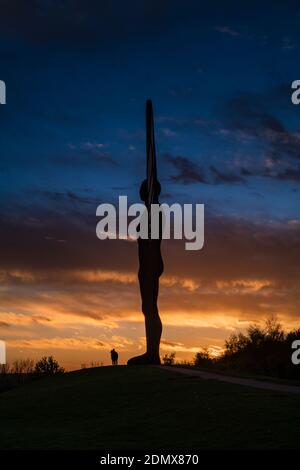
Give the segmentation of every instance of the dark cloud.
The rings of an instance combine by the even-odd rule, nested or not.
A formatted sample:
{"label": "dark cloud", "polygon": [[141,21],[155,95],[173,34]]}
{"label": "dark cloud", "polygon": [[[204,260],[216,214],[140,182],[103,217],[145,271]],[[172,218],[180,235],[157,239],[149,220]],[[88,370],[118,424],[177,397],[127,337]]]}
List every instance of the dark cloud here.
{"label": "dark cloud", "polygon": [[300,158],[300,133],[294,130],[290,131],[278,116],[273,112],[274,107],[274,103],[280,104],[280,108],[283,110],[291,106],[289,101],[290,97],[290,89],[286,86],[282,85],[264,94],[250,93],[244,93],[233,99],[228,102],[225,107],[224,116],[226,131],[230,137],[236,135],[238,140],[243,144],[251,139],[255,139],[256,143],[260,145],[259,154],[263,157],[259,164],[254,167],[243,165],[240,169],[240,177],[258,176],[268,177],[280,180],[294,180],[298,181],[298,167],[297,162]]}
{"label": "dark cloud", "polygon": [[282,181],[300,181],[300,168],[286,168],[285,170],[276,172],[265,172],[264,176],[268,176],[268,177]]}
{"label": "dark cloud", "polygon": [[[37,188],[30,188],[22,193],[23,200],[13,204],[14,210],[9,214],[2,206],[2,221],[20,225],[23,231],[23,226],[28,227],[33,227],[45,230],[46,238],[50,237],[56,240],[65,240],[65,237],[60,232],[66,225],[69,221],[70,227],[78,227],[83,230],[90,226],[94,223],[96,210],[97,206],[103,202],[104,196],[91,190],[73,191],[69,190],[63,191],[49,190]],[[53,232],[55,232],[55,236],[51,237]],[[9,215],[14,212],[13,216]]]}
{"label": "dark cloud", "polygon": [[180,156],[175,156],[168,154],[164,158],[177,170],[177,174],[169,177],[170,180],[177,183],[189,184],[196,183],[206,183],[205,177],[202,171],[197,164],[192,161],[186,157]]}
{"label": "dark cloud", "polygon": [[[296,182],[300,181],[300,169],[298,166],[294,168],[289,167],[289,162],[283,162],[281,161],[277,166],[274,160],[270,168],[262,168],[255,171],[249,170],[242,167],[240,171],[241,176],[257,176],[270,178],[281,181],[296,181]],[[282,167],[287,166],[286,168],[282,169],[277,169]]]}
{"label": "dark cloud", "polygon": [[96,197],[83,196],[83,195],[70,191],[63,192],[53,191],[30,190],[29,192],[32,194],[37,194],[46,198],[51,201],[60,202],[74,203],[85,204],[91,204],[95,206],[99,205],[101,199]]}
{"label": "dark cloud", "polygon": [[132,266],[136,264],[135,253],[135,246],[131,243],[121,240],[117,242],[113,240],[101,241],[96,237],[96,225],[99,219],[96,215],[90,216],[84,220],[77,214],[65,212],[62,214],[58,212],[44,210],[40,213],[36,212],[31,214],[31,218],[23,214],[17,218],[0,217],[1,242],[0,251],[1,267],[38,268],[72,268],[90,267],[122,270],[122,266]]}
{"label": "dark cloud", "polygon": [[300,169],[299,167],[295,169],[287,169],[283,171],[276,174],[275,177],[280,180],[287,180],[300,181]]}
{"label": "dark cloud", "polygon": [[212,165],[209,167],[213,176],[210,180],[206,177],[203,170],[194,162],[187,157],[179,156],[174,156],[170,154],[166,154],[165,157],[166,161],[172,165],[177,170],[177,174],[169,176],[169,180],[173,182],[180,183],[186,185],[195,183],[216,184],[220,184],[245,183],[244,179],[241,175],[232,173],[233,172],[227,172],[216,167]]}
{"label": "dark cloud", "polygon": [[182,118],[171,116],[158,116],[156,120],[158,124],[167,126],[168,130],[175,134],[188,131],[193,130],[207,134],[213,132],[218,124],[217,121],[207,119],[200,115],[196,115],[196,116],[188,118]]}
{"label": "dark cloud", "polygon": [[240,170],[241,177],[242,176],[254,176],[255,174],[256,173],[246,168],[242,167]]}
{"label": "dark cloud", "polygon": [[194,279],[229,280],[236,279],[287,279],[291,280],[296,279],[300,280],[300,222],[294,221],[281,224],[266,224],[262,222],[252,222],[242,218],[228,217],[206,217],[205,224],[205,238],[203,250],[195,252],[185,251],[182,242],[173,241],[164,243],[167,256],[166,267],[173,273],[189,276]]}
{"label": "dark cloud", "polygon": [[[204,249],[197,251],[185,251],[183,241],[171,240],[163,241],[162,246],[165,262],[166,274],[205,280],[260,279],[287,280],[300,279],[300,222],[296,220],[283,224],[254,223],[241,218],[206,217]],[[95,229],[99,219],[95,215],[84,223],[78,218],[45,211],[41,214],[32,214],[31,218],[23,214],[18,218],[0,218],[1,239],[0,250],[0,269],[50,269],[93,269],[123,272],[136,272],[138,267],[137,247],[135,243],[119,240],[100,241],[96,236]]]}
{"label": "dark cloud", "polygon": [[74,150],[73,152],[69,152],[63,155],[59,156],[53,157],[53,161],[59,164],[67,166],[67,165],[76,166],[74,165],[80,166],[84,165],[85,166],[108,164],[111,165],[118,166],[118,163],[109,152],[89,151],[82,151]]}
{"label": "dark cloud", "polygon": [[[263,144],[264,144],[269,155],[274,161],[284,158],[300,159],[300,135],[296,132],[290,132],[279,118],[274,115],[268,108],[268,100],[264,99],[264,95],[250,94],[251,93],[242,95],[229,101],[226,106],[225,115],[225,120],[227,125],[230,130],[234,130],[242,133],[247,136],[256,138]],[[286,89],[287,97],[290,97],[290,91]]]}
{"label": "dark cloud", "polygon": [[131,0],[125,4],[114,0],[92,0],[85,2],[78,0],[63,0],[59,2],[30,0],[23,2],[16,0],[2,0],[1,5],[1,13],[0,22],[2,30],[36,43],[47,43],[65,45],[72,47],[80,44],[80,47],[97,45],[103,47],[107,44],[112,47],[121,41],[134,40],[138,34],[155,32],[161,29],[168,21],[168,12],[171,6],[171,2],[167,0],[163,4],[157,0],[142,2]]}
{"label": "dark cloud", "polygon": [[226,173],[219,170],[213,166],[209,166],[214,176],[214,182],[217,183],[233,183],[244,182],[244,179],[239,175],[238,175],[231,173]]}

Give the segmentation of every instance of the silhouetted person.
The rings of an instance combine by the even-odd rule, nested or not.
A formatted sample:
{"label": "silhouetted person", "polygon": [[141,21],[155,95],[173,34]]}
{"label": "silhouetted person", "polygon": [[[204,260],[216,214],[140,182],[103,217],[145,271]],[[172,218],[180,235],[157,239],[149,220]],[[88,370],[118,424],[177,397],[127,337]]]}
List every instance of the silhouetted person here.
{"label": "silhouetted person", "polygon": [[[142,310],[145,317],[146,343],[146,353],[142,355],[132,358],[128,361],[128,365],[160,364],[159,348],[162,331],[162,324],[159,315],[157,304],[159,285],[159,278],[163,272],[164,267],[160,248],[161,244],[162,226],[162,217],[160,220],[160,234],[159,239],[150,239],[150,226],[149,228],[148,239],[138,238],[139,273],[138,274],[142,303]],[[149,99],[146,104],[147,153],[147,179],[142,182],[140,189],[140,197],[144,202],[150,215],[151,208],[151,204],[160,204],[158,199],[161,189],[160,182],[157,180],[153,117],[152,104]],[[149,221],[151,224],[151,219],[149,214]]]}
{"label": "silhouetted person", "polygon": [[116,350],[114,349],[111,350],[111,355],[112,365],[118,365],[118,354]]}

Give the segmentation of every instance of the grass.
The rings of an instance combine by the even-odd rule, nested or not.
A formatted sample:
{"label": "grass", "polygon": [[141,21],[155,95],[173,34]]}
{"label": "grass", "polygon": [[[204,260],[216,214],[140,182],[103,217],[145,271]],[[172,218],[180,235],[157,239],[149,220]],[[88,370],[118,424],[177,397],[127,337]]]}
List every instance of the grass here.
{"label": "grass", "polygon": [[276,392],[265,391],[216,381],[205,380],[149,367],[133,367],[119,366],[83,370],[28,383],[22,387],[0,394],[0,412],[1,420],[0,435],[1,449],[174,449],[178,448],[193,449],[249,449],[300,448],[300,397]]}

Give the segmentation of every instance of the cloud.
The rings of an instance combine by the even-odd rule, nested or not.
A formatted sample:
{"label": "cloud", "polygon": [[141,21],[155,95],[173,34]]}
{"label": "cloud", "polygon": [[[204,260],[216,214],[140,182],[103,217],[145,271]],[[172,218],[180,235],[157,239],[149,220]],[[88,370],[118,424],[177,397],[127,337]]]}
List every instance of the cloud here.
{"label": "cloud", "polygon": [[207,119],[202,117],[201,115],[197,115],[193,117],[189,118],[180,118],[176,116],[167,116],[161,115],[156,118],[156,122],[165,126],[161,129],[167,129],[167,133],[173,133],[174,136],[184,131],[188,131],[193,130],[204,132],[209,132],[213,130],[217,124],[217,121]]}
{"label": "cloud", "polygon": [[298,167],[294,169],[290,168],[288,168],[281,172],[279,172],[272,176],[280,180],[285,180],[300,181],[300,167]]}
{"label": "cloud", "polygon": [[290,38],[287,36],[282,39],[282,43],[281,47],[282,51],[290,51],[295,49],[299,47],[299,45]]}
{"label": "cloud", "polygon": [[[291,314],[299,309],[299,299],[291,287],[300,283],[298,268],[300,261],[300,224],[261,224],[233,218],[207,218],[205,230],[207,242],[204,250],[194,253],[186,252],[181,241],[171,240],[163,244],[165,271],[161,279],[161,294],[160,301],[166,311],[174,312],[183,310],[199,312],[242,309],[249,313],[263,314],[270,310],[287,309]],[[0,272],[2,307],[6,312],[17,308],[21,314],[37,314],[41,318],[52,319],[52,313],[71,316],[78,315],[100,322],[139,316],[139,298],[137,276],[138,263],[136,244],[113,240],[93,243],[91,239],[74,228],[72,243],[66,233],[66,244],[53,244],[46,240],[39,240],[40,227],[30,227],[23,240],[18,237],[22,230],[10,231],[3,237],[0,249],[2,268]],[[267,306],[263,306],[262,297],[268,297]],[[275,292],[286,293],[278,297]],[[2,229],[3,236],[7,231]]]}
{"label": "cloud", "polygon": [[207,179],[205,175],[203,170],[194,162],[187,157],[179,156],[174,156],[170,154],[166,154],[165,157],[166,161],[172,165],[177,170],[177,174],[169,176],[169,180],[173,182],[180,183],[186,185],[195,183],[216,184],[223,184],[244,183],[245,181],[242,174],[235,174],[231,172],[227,172],[216,167],[212,165],[209,168],[214,178]]}
{"label": "cloud", "polygon": [[113,347],[123,350],[129,345],[132,345],[132,341],[130,341],[126,338],[118,337],[112,337],[110,342],[102,341],[92,337],[59,337],[47,338],[40,338],[7,340],[7,346],[11,348],[39,349],[43,351],[56,350],[60,349],[88,351],[95,349],[100,349],[109,350]]}
{"label": "cloud", "polygon": [[166,153],[165,157],[166,161],[170,163],[177,171],[177,174],[170,176],[170,180],[177,183],[189,184],[196,183],[206,183],[206,181],[203,173],[199,166],[186,157],[180,156],[174,156]]}
{"label": "cloud", "polygon": [[195,353],[199,352],[199,346],[195,346],[189,347],[180,342],[176,342],[172,341],[162,340],[161,342],[161,346],[162,350],[177,352],[190,352]]}
{"label": "cloud", "polygon": [[[0,252],[1,336],[12,341],[14,348],[23,347],[19,340],[35,340],[49,338],[49,343],[39,343],[49,349],[60,345],[65,350],[78,346],[78,361],[80,365],[80,350],[88,352],[89,345],[93,351],[96,343],[73,342],[65,341],[65,347],[57,338],[68,338],[72,337],[89,338],[111,345],[116,330],[120,337],[126,337],[133,342],[132,353],[143,332],[143,317],[140,306],[140,296],[137,278],[138,264],[137,245],[120,240],[100,241],[95,237],[94,224],[81,226],[63,218],[50,219],[47,213],[40,223],[28,224],[22,219],[0,219],[2,238]],[[294,220],[283,223],[252,222],[241,218],[208,216],[206,220],[205,233],[207,242],[204,249],[198,252],[186,252],[181,241],[171,240],[162,243],[165,268],[160,284],[159,307],[164,326],[164,340],[178,343],[176,350],[184,357],[192,357],[194,349],[204,345],[221,347],[223,339],[232,331],[246,326],[251,322],[260,321],[271,313],[276,314],[287,328],[298,324],[300,304],[300,224]],[[62,245],[51,240],[45,240],[45,235],[50,232],[58,238],[65,238],[67,242]],[[39,344],[27,343],[29,351]]]}
{"label": "cloud", "polygon": [[214,166],[210,166],[210,168],[215,178],[215,183],[235,183],[239,182],[243,183],[245,181],[244,180],[240,175],[236,175],[232,173],[226,173],[219,170],[215,167]]}
{"label": "cloud", "polygon": [[110,152],[105,151],[100,147],[93,146],[87,147],[86,146],[78,149],[76,146],[69,147],[69,152],[65,154],[53,157],[52,161],[65,166],[84,166],[89,167],[106,163],[111,165],[118,166],[118,162],[114,159]]}
{"label": "cloud", "polygon": [[20,37],[37,44],[49,44],[61,47],[87,47],[91,48],[96,46],[104,48],[109,45],[110,49],[127,40],[133,40],[142,35],[152,35],[165,30],[166,25],[170,23],[170,17],[169,12],[170,6],[169,2],[162,4],[153,0],[140,3],[130,2],[126,6],[115,1],[107,2],[92,0],[83,4],[81,0],[65,0],[60,2],[58,6],[55,2],[30,0],[23,5],[17,0],[3,0],[1,4],[1,17],[2,29],[11,36]]}
{"label": "cloud", "polygon": [[[13,215],[0,218],[1,243],[0,248],[1,270],[29,272],[45,271],[50,273],[61,270],[70,270],[74,272],[72,283],[80,269],[82,278],[86,276],[100,276],[99,271],[110,273],[137,273],[137,247],[135,243],[129,243],[125,240],[109,240],[101,241],[96,237],[95,230],[97,219],[94,214],[84,224],[80,218],[68,217],[68,213],[58,214],[45,210],[30,213],[30,220],[25,210],[19,216]],[[167,256],[168,282],[174,276],[197,282],[199,276],[218,278],[222,265],[222,279],[259,276],[266,278],[284,275],[290,277],[295,272],[295,267],[300,261],[299,255],[300,249],[297,229],[279,223],[255,222],[241,218],[213,216],[206,216],[205,235],[207,242],[203,250],[191,253],[184,250],[184,241],[170,240],[162,243]],[[66,243],[57,243],[56,240],[66,240]],[[253,264],[253,254],[257,262]]]}
{"label": "cloud", "polygon": [[160,129],[161,131],[164,135],[164,136],[169,137],[174,137],[176,136],[176,132],[175,132],[169,128],[162,128]]}
{"label": "cloud", "polygon": [[[256,168],[249,168],[244,165],[240,168],[240,176],[255,176],[270,177],[281,180],[297,180],[298,162],[300,158],[300,133],[297,131],[292,131],[288,130],[282,121],[271,111],[272,107],[272,99],[275,99],[282,104],[282,108],[288,105],[287,101],[289,97],[289,90],[284,87],[279,87],[265,94],[244,93],[233,99],[228,102],[225,107],[224,112],[226,135],[231,137],[236,135],[241,144],[247,143],[247,139],[254,139],[259,146],[262,157],[260,165],[256,165]],[[285,91],[285,97],[282,103],[282,99],[283,88]]]}
{"label": "cloud", "polygon": [[82,146],[82,148],[92,150],[97,149],[95,150],[101,149],[106,147],[106,145],[102,143],[98,143],[86,141]]}
{"label": "cloud", "polygon": [[215,30],[221,33],[222,33],[235,37],[240,36],[240,34],[236,31],[230,27],[228,26],[218,26],[220,27],[215,27]]}
{"label": "cloud", "polygon": [[73,191],[54,191],[34,189],[35,190],[31,189],[27,191],[30,194],[39,195],[40,197],[44,197],[49,200],[55,202],[75,203],[82,204],[87,204],[92,205],[96,207],[100,203],[101,199],[100,197],[92,197],[80,194]]}

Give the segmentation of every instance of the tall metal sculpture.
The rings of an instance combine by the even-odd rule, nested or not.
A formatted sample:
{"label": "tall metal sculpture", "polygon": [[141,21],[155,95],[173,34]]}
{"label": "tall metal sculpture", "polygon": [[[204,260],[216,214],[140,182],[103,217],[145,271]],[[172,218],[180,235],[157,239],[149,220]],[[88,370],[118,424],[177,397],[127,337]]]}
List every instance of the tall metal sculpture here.
{"label": "tall metal sculpture", "polygon": [[[146,353],[132,358],[128,361],[128,365],[160,364],[159,348],[162,331],[162,324],[159,315],[157,303],[159,288],[159,278],[163,272],[164,267],[161,252],[161,242],[162,226],[160,228],[160,235],[158,239],[151,239],[151,204],[159,204],[159,196],[161,189],[157,176],[153,113],[152,104],[151,100],[147,100],[146,105],[146,132],[147,178],[142,183],[140,189],[140,197],[147,207],[149,220],[148,229],[148,239],[138,238],[139,273],[138,274],[142,304],[142,309],[145,319],[146,341]],[[161,220],[160,225],[162,225],[162,219]]]}

